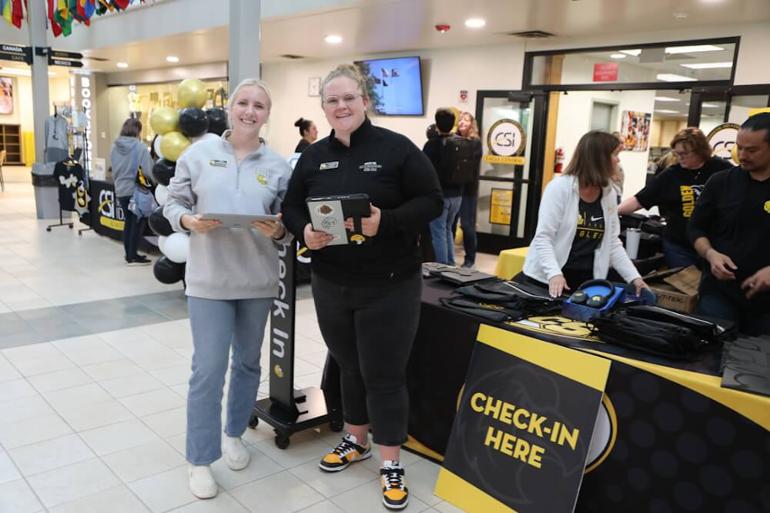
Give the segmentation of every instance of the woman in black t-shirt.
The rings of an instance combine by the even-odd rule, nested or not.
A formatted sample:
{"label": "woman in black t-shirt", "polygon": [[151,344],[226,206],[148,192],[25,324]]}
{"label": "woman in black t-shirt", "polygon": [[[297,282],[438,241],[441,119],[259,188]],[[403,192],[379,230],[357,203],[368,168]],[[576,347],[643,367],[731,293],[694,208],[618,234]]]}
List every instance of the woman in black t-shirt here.
{"label": "woman in black t-shirt", "polygon": [[629,214],[641,208],[647,209],[658,206],[666,221],[666,227],[663,234],[663,246],[666,263],[670,267],[684,267],[698,264],[699,258],[687,239],[687,227],[698,197],[707,179],[715,172],[732,167],[732,163],[711,155],[712,150],[703,132],[697,128],[690,127],[679,131],[671,141],[671,146],[678,159],[678,163],[669,167],[658,175],[643,189],[634,196],[623,201],[618,209],[619,215]]}

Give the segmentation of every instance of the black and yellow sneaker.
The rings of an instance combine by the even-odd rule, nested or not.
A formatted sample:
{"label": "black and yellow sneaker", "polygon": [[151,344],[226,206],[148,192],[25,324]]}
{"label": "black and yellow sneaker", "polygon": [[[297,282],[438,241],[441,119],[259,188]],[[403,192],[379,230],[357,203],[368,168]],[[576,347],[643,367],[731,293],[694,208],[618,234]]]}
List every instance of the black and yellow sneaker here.
{"label": "black and yellow sneaker", "polygon": [[351,463],[368,459],[371,455],[371,450],[370,446],[363,446],[358,444],[358,441],[354,435],[346,434],[338,445],[331,451],[323,457],[319,464],[320,469],[329,472],[335,472],[340,471],[348,467]]}
{"label": "black and yellow sneaker", "polygon": [[383,498],[382,500],[385,507],[392,510],[400,510],[405,508],[408,503],[408,489],[404,483],[405,470],[400,465],[398,461],[393,461],[387,460],[383,462],[383,466],[380,470]]}

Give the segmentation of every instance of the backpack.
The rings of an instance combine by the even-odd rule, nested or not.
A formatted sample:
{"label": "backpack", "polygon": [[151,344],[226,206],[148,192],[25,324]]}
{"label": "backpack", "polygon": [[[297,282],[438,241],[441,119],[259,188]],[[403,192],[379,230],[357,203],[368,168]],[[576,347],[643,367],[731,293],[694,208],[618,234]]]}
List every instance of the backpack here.
{"label": "backpack", "polygon": [[442,137],[442,145],[440,154],[441,172],[447,184],[460,185],[474,182],[478,176],[479,168],[479,162],[477,152],[477,141],[453,135],[448,137]]}

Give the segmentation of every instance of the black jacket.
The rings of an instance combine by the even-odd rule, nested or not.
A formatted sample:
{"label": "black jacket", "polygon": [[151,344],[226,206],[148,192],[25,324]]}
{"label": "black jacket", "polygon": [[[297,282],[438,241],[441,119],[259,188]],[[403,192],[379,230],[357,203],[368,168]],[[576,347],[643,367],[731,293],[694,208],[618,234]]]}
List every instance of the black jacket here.
{"label": "black jacket", "polygon": [[[385,283],[406,278],[418,271],[421,263],[420,240],[419,234],[424,231],[429,222],[440,214],[443,207],[443,200],[436,172],[427,157],[406,137],[386,129],[374,126],[367,120],[351,136],[349,148],[334,138],[334,132],[306,149],[296,164],[283,204],[283,220],[289,230],[300,240],[304,240],[304,228],[310,221],[306,203],[308,197],[344,194],[367,193],[373,205],[381,209],[381,219],[377,235],[371,238],[363,245],[330,246],[313,252],[311,265],[314,272],[337,283],[348,285]],[[337,163],[322,170],[322,163]]]}

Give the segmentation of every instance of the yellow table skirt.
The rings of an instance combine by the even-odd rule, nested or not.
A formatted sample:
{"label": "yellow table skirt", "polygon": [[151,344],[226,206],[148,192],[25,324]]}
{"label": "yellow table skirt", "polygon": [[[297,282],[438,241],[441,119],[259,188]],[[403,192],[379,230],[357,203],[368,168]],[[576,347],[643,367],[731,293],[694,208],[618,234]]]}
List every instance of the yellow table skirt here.
{"label": "yellow table skirt", "polygon": [[510,279],[517,274],[522,271],[528,249],[528,247],[523,247],[519,248],[509,249],[500,252],[498,257],[495,274],[500,278],[507,280]]}

